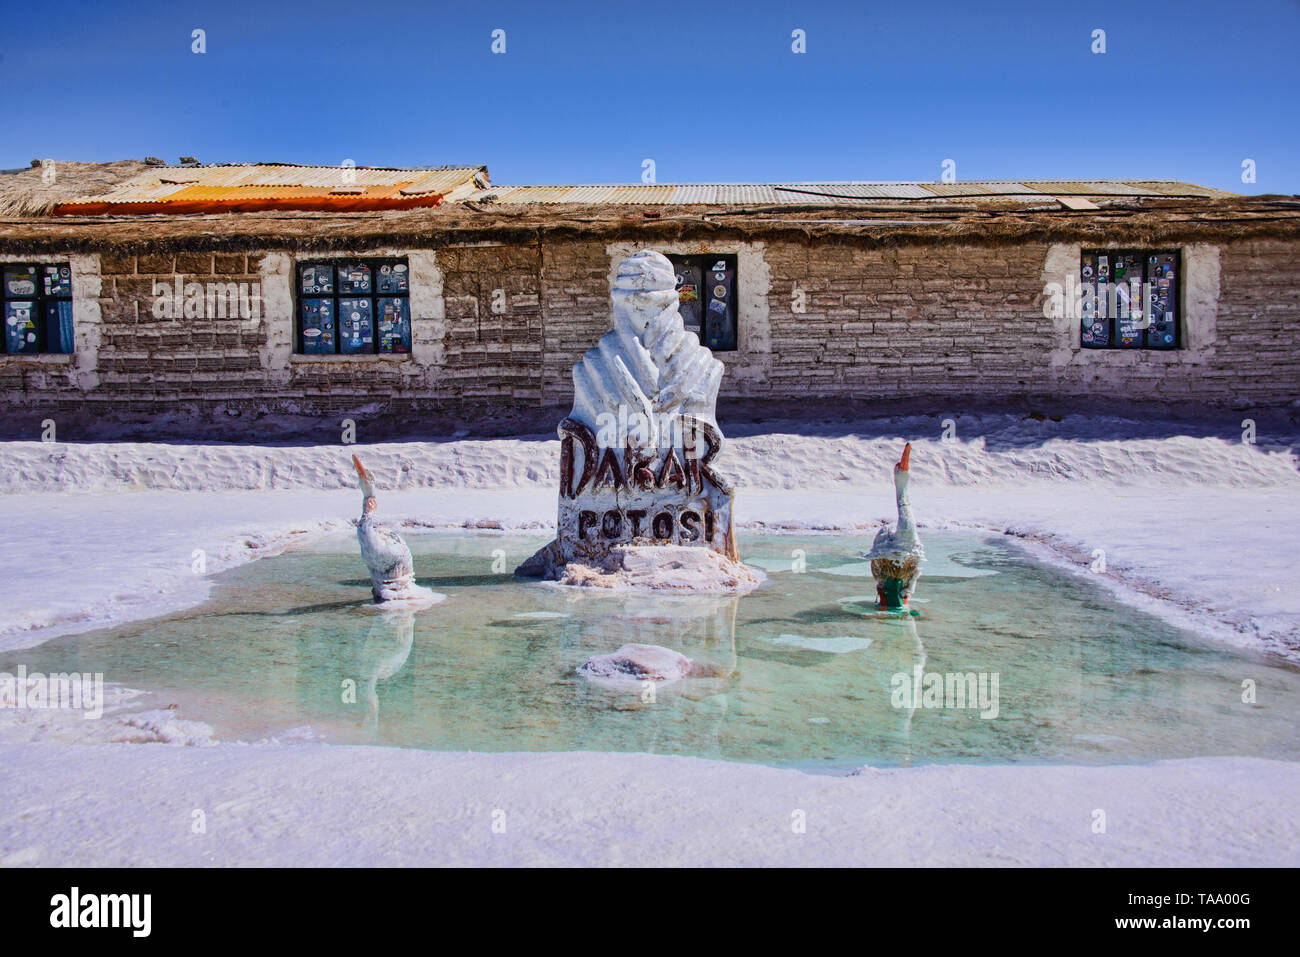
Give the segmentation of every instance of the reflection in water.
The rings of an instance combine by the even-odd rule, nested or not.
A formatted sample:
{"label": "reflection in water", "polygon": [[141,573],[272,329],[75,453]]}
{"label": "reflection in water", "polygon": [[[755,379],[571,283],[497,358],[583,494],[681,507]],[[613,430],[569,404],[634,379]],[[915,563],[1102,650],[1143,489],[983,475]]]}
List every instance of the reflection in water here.
{"label": "reflection in water", "polygon": [[[910,675],[917,666],[924,672],[926,662],[925,649],[920,637],[916,621],[911,616],[901,616],[898,620],[911,648],[911,662],[905,670]],[[904,766],[910,766],[912,755],[910,744],[910,735],[913,718],[916,710],[917,702],[909,698],[907,706],[902,709],[903,717],[901,736],[903,744],[901,762]]]}
{"label": "reflection in water", "polygon": [[414,638],[415,611],[408,609],[386,609],[373,612],[373,623],[357,651],[358,696],[365,709],[364,726],[372,740],[377,730],[379,710],[378,682],[388,680],[397,674],[409,658]]}
{"label": "reflection in water", "polygon": [[[650,750],[672,750],[680,753],[722,755],[723,744],[720,738],[728,713],[728,695],[738,663],[735,641],[738,596],[639,595],[635,601],[622,600],[614,608],[589,615],[579,638],[584,646],[603,646],[608,653],[629,642],[666,647],[691,659],[693,668],[688,676],[672,682],[632,682],[619,685],[582,679],[574,686],[574,706],[591,716],[593,734],[599,731],[600,716],[609,710],[632,712],[650,712],[673,708],[690,709],[695,718],[671,725],[672,743],[664,742],[659,732],[650,739]],[[610,608],[607,598],[587,592],[597,606]],[[575,592],[581,605],[582,591]]]}

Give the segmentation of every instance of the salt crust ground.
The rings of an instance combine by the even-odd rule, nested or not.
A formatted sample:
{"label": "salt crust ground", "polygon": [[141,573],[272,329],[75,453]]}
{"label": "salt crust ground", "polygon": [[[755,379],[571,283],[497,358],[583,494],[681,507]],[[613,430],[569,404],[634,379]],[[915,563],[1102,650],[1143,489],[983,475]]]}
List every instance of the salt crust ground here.
{"label": "salt crust ground", "polygon": [[[304,744],[299,746],[174,748],[157,745],[0,745],[0,763],[27,773],[6,775],[1,787],[0,863],[35,865],[661,865],[1299,865],[1300,765],[1277,761],[1209,758],[1119,767],[931,766],[839,777],[681,757],[605,754],[458,754]],[[207,833],[190,833],[195,809],[205,810]],[[1106,811],[1106,834],[1091,831],[1096,808]],[[505,811],[506,833],[492,833],[493,810]],[[804,811],[807,833],[792,833],[793,812]]]}
{"label": "salt crust ground", "polygon": [[[1130,767],[936,766],[830,778],[770,768],[649,755],[464,755],[295,743],[296,732],[257,745],[213,744],[201,724],[161,710],[131,711],[127,703],[93,730],[7,711],[0,723],[0,761],[24,773],[0,776],[0,864],[386,864],[390,863],[1295,865],[1300,862],[1300,764],[1244,758],[1207,758]],[[1063,425],[960,416],[956,443],[924,439],[915,421],[855,436],[819,435],[807,424],[731,441],[721,465],[744,473],[736,515],[741,528],[798,531],[869,528],[893,517],[887,477],[902,436],[914,440],[914,495],[921,526],[1005,531],[1043,557],[1094,579],[1124,600],[1246,649],[1300,657],[1300,473],[1286,441],[1261,446],[1108,420],[1069,420]],[[207,579],[191,570],[201,548],[208,573],[279,550],[327,529],[345,528],[360,499],[346,480],[347,449],[6,443],[0,454],[0,581],[5,587],[0,646],[19,649],[53,636],[192,605],[207,596]],[[380,478],[403,488],[380,496],[385,517],[419,528],[482,527],[553,530],[554,441],[496,440],[362,447]],[[208,835],[189,834],[194,808],[209,811]],[[508,811],[507,835],[490,832],[494,808]],[[1090,830],[1095,807],[1107,810],[1107,835]],[[807,834],[791,834],[790,814],[807,812]],[[1104,549],[1106,574],[1086,570]],[[169,742],[190,747],[72,741]]]}

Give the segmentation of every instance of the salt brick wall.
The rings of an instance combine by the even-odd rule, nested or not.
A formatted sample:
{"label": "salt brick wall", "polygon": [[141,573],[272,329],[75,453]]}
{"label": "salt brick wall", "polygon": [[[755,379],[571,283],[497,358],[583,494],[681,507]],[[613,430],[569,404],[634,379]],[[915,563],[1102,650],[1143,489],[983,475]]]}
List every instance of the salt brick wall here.
{"label": "salt brick wall", "polygon": [[[478,246],[443,249],[437,255],[442,274],[446,321],[443,367],[435,373],[431,394],[444,398],[474,400],[507,400],[536,405],[541,401],[543,369],[543,333],[539,253],[537,247]],[[494,292],[502,291],[496,300],[504,304],[504,313],[493,312]]]}
{"label": "salt brick wall", "polygon": [[1262,400],[1291,401],[1300,395],[1300,244],[1277,241],[1259,241],[1224,246],[1221,250],[1221,282],[1215,347],[1207,369],[1197,377],[1192,386],[1199,395],[1239,395]]}
{"label": "salt brick wall", "polygon": [[[1046,246],[999,248],[938,247],[892,250],[784,245],[768,248],[767,257],[772,276],[769,313],[772,359],[765,390],[774,397],[847,395],[869,398],[908,395],[983,393],[1001,397],[1026,391],[1045,374],[1052,325],[1038,301]],[[804,313],[793,312],[795,286],[807,293]]]}
{"label": "salt brick wall", "polygon": [[[1288,403],[1300,399],[1300,242],[1264,241],[1222,245],[1216,339],[1196,361],[1187,350],[1169,353],[1074,350],[1067,366],[1053,364],[1051,352],[1062,345],[1059,325],[1045,316],[1043,270],[1049,247],[1043,244],[992,247],[940,246],[888,249],[767,243],[763,255],[771,274],[767,317],[770,354],[757,360],[758,374],[734,375],[743,358],[734,352],[716,354],[729,367],[720,394],[733,398],[849,397],[871,399],[945,397],[983,399],[1077,397],[1193,399],[1227,405]],[[585,243],[545,249],[544,314],[546,343],[544,397],[561,404],[571,396],[570,368],[608,327],[608,255],[602,243]],[[805,311],[794,312],[795,288],[805,291]]]}
{"label": "salt brick wall", "polygon": [[[1300,396],[1300,242],[1254,241],[1221,245],[1216,338],[1200,355],[1073,352],[1064,366],[1050,356],[1062,346],[1060,327],[1044,317],[1042,292],[1047,246],[866,248],[786,243],[763,245],[771,282],[766,302],[770,352],[747,357],[718,353],[729,368],[722,395],[788,399],[823,396],[1003,399],[1097,395],[1101,392],[1236,404],[1293,402]],[[267,324],[230,319],[156,319],[152,312],[154,280],[259,282],[262,253],[101,256],[101,319],[97,385],[84,393],[72,385],[65,366],[19,357],[0,359],[0,391],[8,401],[49,408],[102,407],[139,411],[249,404],[344,412],[376,403],[404,409],[439,401],[564,405],[572,398],[571,367],[610,327],[610,253],[602,242],[559,242],[520,246],[486,245],[438,249],[445,317],[413,316],[416,330],[437,330],[440,361],[430,365],[412,358],[313,361],[294,356],[287,379],[262,368],[259,351],[267,346]],[[494,289],[505,291],[506,314],[492,312]],[[807,293],[804,313],[792,309],[795,287]]]}
{"label": "salt brick wall", "polygon": [[242,396],[261,390],[266,379],[260,363],[259,348],[265,345],[265,330],[237,318],[217,319],[156,318],[153,313],[155,280],[170,287],[179,272],[186,282],[259,282],[258,257],[241,254],[180,253],[101,257],[101,336],[98,354],[99,385],[86,396],[92,401],[109,399],[116,408],[151,410],[195,399],[199,401]]}
{"label": "salt brick wall", "polygon": [[544,402],[551,404],[562,404],[573,398],[572,367],[612,326],[612,307],[608,278],[610,261],[603,243],[544,244],[542,297],[543,302],[544,351],[542,381]]}

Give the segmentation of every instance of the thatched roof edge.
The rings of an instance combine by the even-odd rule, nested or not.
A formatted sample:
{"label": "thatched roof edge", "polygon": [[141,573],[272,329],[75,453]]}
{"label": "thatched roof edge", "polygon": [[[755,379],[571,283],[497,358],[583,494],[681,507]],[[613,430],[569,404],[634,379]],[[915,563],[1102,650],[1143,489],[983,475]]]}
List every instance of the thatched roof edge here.
{"label": "thatched roof edge", "polygon": [[647,244],[706,241],[755,241],[884,248],[951,244],[995,246],[1058,242],[1147,245],[1300,238],[1300,197],[1240,197],[1229,199],[1129,203],[1085,211],[998,206],[940,207],[891,206],[779,209],[715,208],[647,211],[642,208],[585,206],[508,211],[493,207],[450,204],[434,210],[343,214],[234,214],[211,216],[0,218],[0,254],[8,256],[45,253],[242,252],[286,250],[310,253],[361,251],[390,247],[429,249],[472,244],[533,245],[538,243],[635,241]]}

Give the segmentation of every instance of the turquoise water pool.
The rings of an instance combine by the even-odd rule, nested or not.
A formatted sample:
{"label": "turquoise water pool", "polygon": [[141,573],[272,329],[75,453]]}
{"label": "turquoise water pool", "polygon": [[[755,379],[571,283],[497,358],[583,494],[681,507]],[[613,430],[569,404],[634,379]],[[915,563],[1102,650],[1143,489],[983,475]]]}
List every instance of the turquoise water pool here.
{"label": "turquoise water pool", "polygon": [[[875,613],[869,569],[859,557],[871,544],[861,536],[741,537],[742,557],[770,575],[764,587],[742,598],[659,596],[564,588],[512,577],[510,571],[545,539],[491,534],[409,536],[420,582],[447,596],[445,602],[420,611],[382,612],[369,603],[369,583],[350,536],[341,535],[216,576],[211,601],[183,614],[53,641],[21,652],[0,653],[0,670],[103,672],[107,681],[148,690],[213,726],[221,739],[257,740],[304,727],[326,741],[476,751],[637,751],[828,768],[932,762],[1112,762],[1209,755],[1248,755],[1300,759],[1300,675],[1293,666],[1225,648],[1113,601],[1095,582],[1038,564],[998,537],[932,533],[925,537],[929,560],[917,593],[917,619]],[[633,640],[667,646],[700,661],[704,675],[653,688],[594,686],[574,673],[582,661]],[[970,674],[989,693],[984,702],[910,698],[930,678]],[[1245,679],[1256,682],[1257,703],[1240,700]]]}

